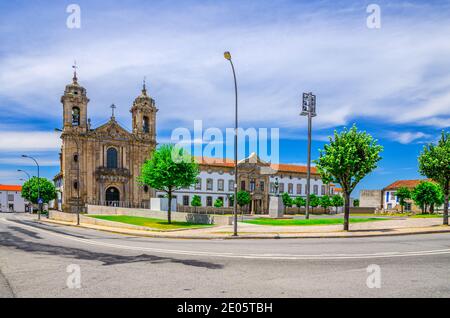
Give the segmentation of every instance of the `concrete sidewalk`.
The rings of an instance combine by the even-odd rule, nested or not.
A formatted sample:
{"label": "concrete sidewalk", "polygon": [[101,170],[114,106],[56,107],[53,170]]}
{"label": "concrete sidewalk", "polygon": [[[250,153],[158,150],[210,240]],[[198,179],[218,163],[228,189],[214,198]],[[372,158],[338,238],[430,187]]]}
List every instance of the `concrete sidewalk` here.
{"label": "concrete sidewalk", "polygon": [[[228,225],[218,226],[210,228],[192,229],[173,231],[138,230],[110,227],[81,223],[80,227],[122,234],[126,235],[162,238],[195,239],[239,239],[298,238],[340,238],[355,237],[386,236],[420,234],[437,233],[450,232],[450,226],[443,226],[441,218],[407,218],[401,219],[350,224],[350,231],[346,232],[342,230],[342,225],[304,226],[275,226],[257,225],[245,223],[238,223],[239,237],[232,237],[233,225]],[[44,219],[40,221],[44,223],[51,223],[70,226],[76,226],[76,223]]]}

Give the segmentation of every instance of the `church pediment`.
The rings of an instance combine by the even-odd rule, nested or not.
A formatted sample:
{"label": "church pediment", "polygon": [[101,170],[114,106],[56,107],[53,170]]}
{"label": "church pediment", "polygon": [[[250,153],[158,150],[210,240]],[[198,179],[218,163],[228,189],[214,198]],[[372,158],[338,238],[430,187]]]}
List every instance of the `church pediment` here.
{"label": "church pediment", "polygon": [[110,137],[114,139],[131,139],[132,135],[131,133],[121,126],[113,119],[112,118],[109,122],[97,128],[92,132],[97,135],[107,137],[105,136]]}

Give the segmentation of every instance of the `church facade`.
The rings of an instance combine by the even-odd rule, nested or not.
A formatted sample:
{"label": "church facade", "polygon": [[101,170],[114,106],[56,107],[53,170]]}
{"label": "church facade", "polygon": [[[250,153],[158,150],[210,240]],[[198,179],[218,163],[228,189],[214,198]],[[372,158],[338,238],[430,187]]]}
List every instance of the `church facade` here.
{"label": "church facade", "polygon": [[112,114],[108,122],[96,128],[91,127],[88,117],[88,106],[89,100],[85,88],[79,84],[76,72],[74,72],[73,82],[66,86],[61,101],[63,108],[63,127],[61,135],[62,143],[60,158],[60,173],[54,178],[55,184],[59,185],[59,208],[67,212],[76,212],[79,207],[82,212],[86,204],[94,204],[107,205],[125,203],[121,205],[138,206],[147,205],[151,197],[156,194],[146,186],[140,185],[137,181],[142,165],[151,155],[156,146],[156,115],[157,109],[154,100],[149,96],[144,83],[141,93],[134,101],[130,109],[132,120],[132,129],[131,133],[117,122],[114,115],[114,105],[111,106]]}

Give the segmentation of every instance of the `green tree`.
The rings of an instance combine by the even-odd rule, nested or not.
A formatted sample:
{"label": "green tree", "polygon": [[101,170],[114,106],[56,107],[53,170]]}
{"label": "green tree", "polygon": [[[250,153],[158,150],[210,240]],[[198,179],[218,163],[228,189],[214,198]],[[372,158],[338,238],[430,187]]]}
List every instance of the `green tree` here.
{"label": "green tree", "polygon": [[443,200],[443,194],[441,189],[439,185],[433,182],[424,181],[420,183],[416,186],[412,192],[412,197],[416,205],[420,206],[422,210],[422,213],[427,213],[429,207],[432,212],[434,205],[442,204]]}
{"label": "green tree", "polygon": [[189,187],[197,182],[196,178],[199,173],[199,168],[193,157],[188,154],[183,148],[176,147],[172,145],[164,145],[153,152],[152,157],[144,163],[141,170],[141,174],[139,178],[140,182],[160,191],[166,192],[168,197],[168,223],[171,224],[171,205],[173,192],[181,188]]}
{"label": "green tree", "polygon": [[299,214],[300,212],[301,207],[306,206],[306,201],[303,197],[299,196],[294,199],[294,203],[299,209]]}
{"label": "green tree", "polygon": [[449,204],[450,180],[450,132],[445,132],[443,131],[440,139],[436,145],[432,143],[425,146],[419,157],[419,169],[420,173],[426,176],[439,184],[442,189],[444,197],[444,203],[443,224],[448,226]]}
{"label": "green tree", "polygon": [[411,192],[409,188],[405,187],[401,187],[396,191],[396,195],[399,201],[399,203],[401,207],[401,211],[403,214],[404,210],[404,206],[406,205],[406,200],[411,199]]}
{"label": "green tree", "polygon": [[[56,192],[54,184],[49,180],[45,178],[38,178],[34,176],[28,180],[23,184],[21,193],[22,197],[35,204],[39,203],[38,202],[38,188],[39,188],[40,196],[44,202],[42,203],[47,203],[52,200],[56,198]],[[39,187],[38,185],[38,179],[39,181]]]}
{"label": "green tree", "polygon": [[325,210],[329,210],[328,209],[332,204],[330,196],[326,195],[325,195],[321,197],[320,198],[320,206],[322,206]]}
{"label": "green tree", "polygon": [[336,208],[336,214],[338,210],[338,207],[340,207],[344,205],[344,199],[339,195],[333,195],[333,197],[331,199],[331,205]]}
{"label": "green tree", "polygon": [[223,207],[223,200],[219,198],[217,198],[214,203],[214,207],[219,208]]}
{"label": "green tree", "polygon": [[191,206],[195,207],[195,211],[197,211],[197,207],[200,207],[202,205],[201,202],[201,197],[198,195],[194,195],[192,198],[191,202]]}
{"label": "green tree", "polygon": [[383,149],[371,135],[365,132],[358,131],[354,124],[350,130],[346,128],[341,132],[334,131],[334,138],[330,136],[330,143],[324,146],[324,150],[320,150],[320,155],[319,159],[314,161],[319,172],[322,178],[325,183],[339,183],[342,187],[345,201],[344,218],[344,229],[346,232],[349,228],[350,200],[350,195],[358,183],[369,173],[377,167],[377,162],[381,160],[380,153]]}
{"label": "green tree", "polygon": [[312,212],[314,212],[314,208],[319,206],[320,204],[320,198],[314,194],[311,194],[310,197],[309,203],[312,208]]}
{"label": "green tree", "polygon": [[293,203],[294,203],[292,198],[291,198],[287,192],[283,192],[281,198],[282,196],[282,200],[284,207],[284,213],[286,213],[286,211],[287,207],[292,207]]}
{"label": "green tree", "polygon": [[353,202],[353,206],[355,207],[359,207],[360,203],[360,200],[358,199],[354,199]]}

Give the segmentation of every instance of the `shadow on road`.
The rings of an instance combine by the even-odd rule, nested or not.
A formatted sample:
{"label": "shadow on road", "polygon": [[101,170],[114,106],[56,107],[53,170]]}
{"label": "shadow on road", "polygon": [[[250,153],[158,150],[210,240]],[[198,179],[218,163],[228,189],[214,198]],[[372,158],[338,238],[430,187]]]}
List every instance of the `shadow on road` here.
{"label": "shadow on road", "polygon": [[[154,264],[169,263],[177,263],[189,266],[200,267],[210,269],[222,269],[224,265],[195,260],[185,260],[168,257],[162,257],[153,255],[143,254],[135,256],[126,256],[113,254],[93,252],[77,248],[73,248],[46,244],[32,241],[27,241],[20,237],[8,232],[0,232],[0,246],[4,246],[16,249],[25,252],[67,257],[82,260],[98,261],[105,265],[127,264],[141,262],[146,262]],[[10,229],[34,238],[40,238],[36,233],[32,235],[33,232],[20,229],[16,227],[7,227]]]}

